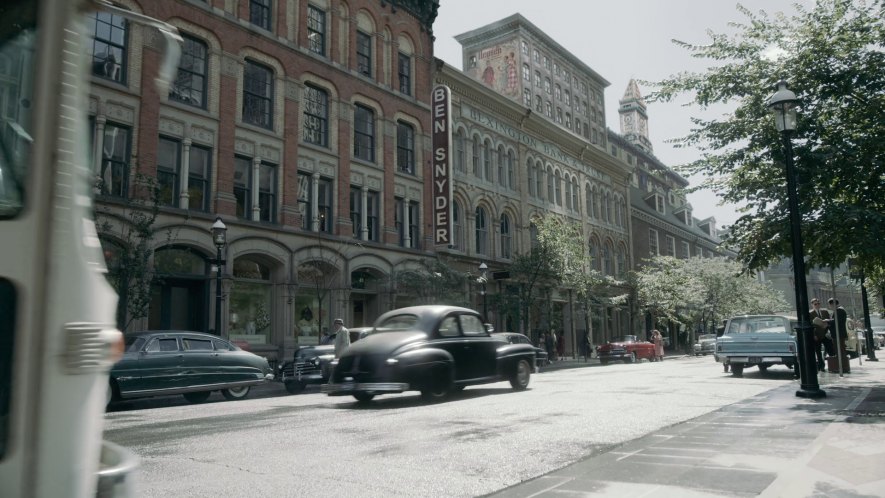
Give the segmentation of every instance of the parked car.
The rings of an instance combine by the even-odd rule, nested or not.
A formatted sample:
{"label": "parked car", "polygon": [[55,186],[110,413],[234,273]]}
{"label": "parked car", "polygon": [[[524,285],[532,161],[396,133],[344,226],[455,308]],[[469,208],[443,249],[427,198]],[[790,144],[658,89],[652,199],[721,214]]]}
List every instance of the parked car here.
{"label": "parked car", "polygon": [[597,354],[601,364],[605,365],[614,360],[621,360],[628,363],[636,362],[644,358],[653,361],[655,360],[654,345],[650,342],[640,339],[635,335],[627,335],[610,340],[606,343],[601,345],[596,348]]}
{"label": "parked car", "polygon": [[122,359],[113,366],[110,372],[108,403],[115,400],[163,395],[182,394],[189,402],[198,403],[206,400],[212,391],[219,390],[227,400],[245,399],[253,385],[261,384],[274,377],[267,359],[241,349],[227,340],[209,334],[185,331],[146,331],[126,335],[125,340],[125,352]]}
{"label": "parked car", "polygon": [[877,349],[885,346],[885,326],[871,326],[873,334],[874,342],[877,346]]}
{"label": "parked car", "polygon": [[533,347],[535,351],[535,363],[537,368],[548,365],[550,364],[547,351],[534,345],[528,337],[523,334],[511,332],[497,332],[490,335],[500,338],[512,344],[527,344]]}
{"label": "parked car", "polygon": [[794,330],[796,318],[780,315],[743,315],[730,318],[726,323],[724,333],[717,341],[715,357],[717,362],[728,364],[734,377],[741,377],[746,367],[757,366],[762,373],[770,367],[779,364],[784,365],[797,371],[797,348]]}
{"label": "parked car", "polygon": [[416,390],[426,399],[438,400],[466,386],[507,380],[515,390],[525,390],[535,365],[535,348],[526,344],[509,344],[491,336],[484,325],[478,312],[465,308],[437,305],[427,305],[397,309],[382,314],[375,323],[372,333],[353,344],[334,362],[330,382],[321,387],[322,391],[332,396],[350,395],[362,402],[368,402],[377,395]]}
{"label": "parked car", "polygon": [[715,353],[716,334],[702,334],[697,337],[697,342],[693,346],[693,351],[696,356],[711,354]]}
{"label": "parked car", "polygon": [[[334,340],[336,334],[332,334],[328,344],[302,346],[296,349],[292,360],[287,360],[279,364],[276,379],[284,383],[286,391],[292,394],[301,393],[310,384],[322,384],[328,381],[331,373],[331,363],[334,358]],[[372,327],[355,327],[348,329],[351,344],[363,338],[372,331]]]}
{"label": "parked car", "polygon": [[855,358],[866,353],[866,343],[865,332],[861,329],[857,329],[855,330],[849,330],[846,340],[846,352],[850,358]]}

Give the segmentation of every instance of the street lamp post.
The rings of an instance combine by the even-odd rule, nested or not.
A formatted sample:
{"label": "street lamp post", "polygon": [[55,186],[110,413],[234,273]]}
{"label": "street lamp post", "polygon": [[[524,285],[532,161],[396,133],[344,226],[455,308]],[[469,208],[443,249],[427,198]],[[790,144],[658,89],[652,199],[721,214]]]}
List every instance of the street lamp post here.
{"label": "street lamp post", "polygon": [[222,257],[222,251],[226,243],[226,226],[218,216],[211,228],[214,244],[217,249],[216,259],[211,262],[216,265],[216,295],[215,318],[215,333],[221,337],[222,331],[221,320],[222,312],[221,308],[222,304],[222,269],[226,262]]}
{"label": "street lamp post", "polygon": [[865,341],[867,345],[867,361],[877,362],[878,360],[875,352],[874,341],[871,323],[868,296],[865,284],[865,277],[863,273],[861,273],[861,285],[862,303],[864,319]]}
{"label": "street lamp post", "polygon": [[480,276],[479,281],[481,285],[481,293],[483,301],[483,316],[484,320],[488,321],[488,315],[487,300],[486,291],[487,273],[488,267],[483,261],[479,266]]}
{"label": "street lamp post", "polygon": [[804,252],[802,240],[796,176],[793,161],[793,150],[790,136],[796,130],[796,108],[798,101],[795,94],[787,88],[787,83],[782,80],[777,83],[777,90],[769,99],[768,106],[774,114],[777,128],[781,134],[784,147],[790,227],[798,325],[796,329],[799,350],[798,361],[800,370],[801,384],[796,396],[806,398],[821,398],[827,395],[819,386],[814,349],[813,327],[810,321],[805,269]]}

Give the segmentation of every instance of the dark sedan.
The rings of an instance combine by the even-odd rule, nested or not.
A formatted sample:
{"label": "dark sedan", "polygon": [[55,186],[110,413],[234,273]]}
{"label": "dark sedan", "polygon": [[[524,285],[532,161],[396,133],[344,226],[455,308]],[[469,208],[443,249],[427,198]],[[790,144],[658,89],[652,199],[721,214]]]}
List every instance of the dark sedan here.
{"label": "dark sedan", "polygon": [[534,346],[529,338],[523,334],[512,332],[497,332],[490,334],[494,337],[498,337],[512,344],[528,344],[534,348],[536,357],[536,367],[540,367],[549,365],[549,359],[547,351],[541,348]]}
{"label": "dark sedan", "polygon": [[146,331],[126,335],[126,349],[122,359],[113,366],[110,373],[110,388],[108,394],[108,402],[130,398],[181,394],[190,402],[202,402],[209,398],[211,391],[220,390],[225,399],[234,400],[246,398],[252,385],[260,384],[273,378],[272,370],[266,359],[243,350],[226,340],[209,334],[184,331]]}
{"label": "dark sedan", "polygon": [[415,390],[420,391],[424,399],[434,400],[443,398],[451,392],[472,385],[508,380],[515,390],[524,390],[528,385],[530,376],[535,364],[535,350],[531,345],[506,343],[490,335],[477,312],[466,308],[437,305],[429,305],[396,309],[381,315],[376,322],[372,333],[350,346],[335,363],[329,384],[322,385],[322,391],[332,396],[353,395],[358,401],[367,402],[377,395]]}

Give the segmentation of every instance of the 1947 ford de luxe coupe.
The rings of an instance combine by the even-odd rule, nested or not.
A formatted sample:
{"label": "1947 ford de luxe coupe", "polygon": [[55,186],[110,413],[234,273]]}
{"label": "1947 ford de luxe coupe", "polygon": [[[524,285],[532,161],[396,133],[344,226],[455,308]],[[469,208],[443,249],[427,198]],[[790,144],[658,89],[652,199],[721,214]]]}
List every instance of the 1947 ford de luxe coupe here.
{"label": "1947 ford de luxe coupe", "polygon": [[490,335],[477,312],[466,308],[436,305],[410,307],[389,311],[378,318],[371,334],[347,348],[334,365],[329,383],[322,386],[322,391],[332,396],[351,395],[361,402],[370,401],[376,395],[416,390],[421,392],[423,398],[430,400],[440,399],[466,386],[507,380],[515,390],[523,390],[528,386],[530,375],[535,366],[535,350],[530,344],[510,344]]}

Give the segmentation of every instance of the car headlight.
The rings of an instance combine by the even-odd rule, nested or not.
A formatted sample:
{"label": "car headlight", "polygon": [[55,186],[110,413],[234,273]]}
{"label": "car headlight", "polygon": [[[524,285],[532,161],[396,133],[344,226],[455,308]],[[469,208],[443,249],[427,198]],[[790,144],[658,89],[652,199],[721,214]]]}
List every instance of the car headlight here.
{"label": "car headlight", "polygon": [[386,360],[386,364],[389,366],[393,366],[397,364],[398,364],[399,361],[397,359],[393,358],[390,358]]}

